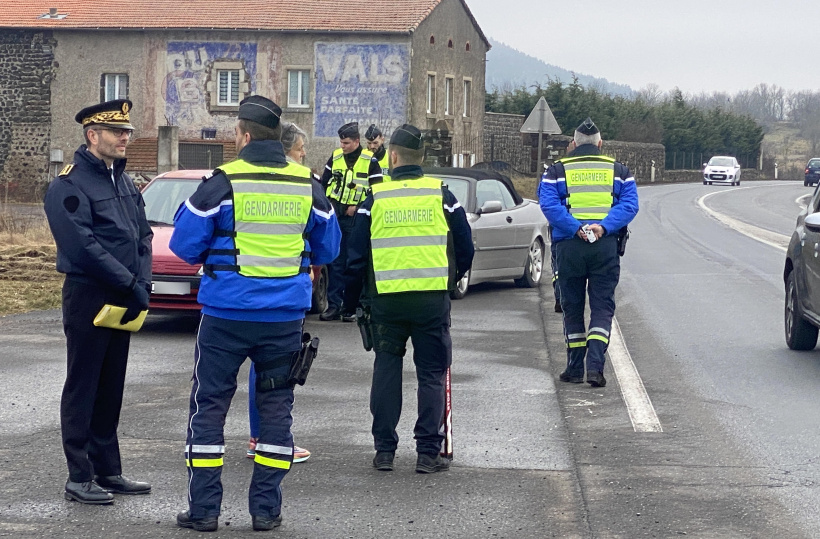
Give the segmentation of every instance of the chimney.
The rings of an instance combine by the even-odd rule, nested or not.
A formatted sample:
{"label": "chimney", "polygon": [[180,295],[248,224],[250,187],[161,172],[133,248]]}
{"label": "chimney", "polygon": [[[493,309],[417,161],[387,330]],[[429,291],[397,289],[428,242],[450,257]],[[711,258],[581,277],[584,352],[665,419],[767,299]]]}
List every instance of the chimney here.
{"label": "chimney", "polygon": [[49,16],[52,18],[56,18],[58,14],[58,8],[54,7],[50,7],[52,8],[49,8]]}

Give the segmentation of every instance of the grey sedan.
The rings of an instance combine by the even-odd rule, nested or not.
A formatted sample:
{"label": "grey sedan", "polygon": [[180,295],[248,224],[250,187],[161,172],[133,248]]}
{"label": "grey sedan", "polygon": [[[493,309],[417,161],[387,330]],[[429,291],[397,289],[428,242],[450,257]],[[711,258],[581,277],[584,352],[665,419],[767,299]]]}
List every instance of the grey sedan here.
{"label": "grey sedan", "polygon": [[451,168],[426,168],[425,174],[442,180],[465,209],[472,231],[475,254],[471,269],[451,294],[452,299],[462,299],[470,286],[487,281],[513,279],[517,286],[529,288],[539,286],[543,270],[547,237],[547,222],[537,202],[523,198],[518,194],[509,178],[491,170]]}

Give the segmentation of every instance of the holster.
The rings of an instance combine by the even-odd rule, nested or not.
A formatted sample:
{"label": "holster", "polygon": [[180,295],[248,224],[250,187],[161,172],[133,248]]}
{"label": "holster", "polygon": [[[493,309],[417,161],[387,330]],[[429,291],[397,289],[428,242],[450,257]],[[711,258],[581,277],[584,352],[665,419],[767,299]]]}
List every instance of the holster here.
{"label": "holster", "polygon": [[619,232],[617,238],[617,251],[619,256],[624,256],[628,239],[630,233],[628,227],[624,226]]}
{"label": "holster", "polygon": [[302,337],[302,348],[294,357],[288,376],[288,383],[292,386],[297,384],[304,385],[314,359],[317,354],[320,341],[318,337],[312,339],[310,334],[306,332]]}
{"label": "holster", "polygon": [[364,348],[367,351],[372,351],[374,338],[369,308],[356,307],[356,316],[357,324],[359,328]]}

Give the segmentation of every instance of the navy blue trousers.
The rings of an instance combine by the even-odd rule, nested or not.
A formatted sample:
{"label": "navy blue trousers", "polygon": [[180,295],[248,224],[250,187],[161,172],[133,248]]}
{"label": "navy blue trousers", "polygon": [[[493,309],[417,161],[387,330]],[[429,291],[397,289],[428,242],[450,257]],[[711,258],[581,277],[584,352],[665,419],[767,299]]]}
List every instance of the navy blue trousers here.
{"label": "navy blue trousers", "polygon": [[[556,247],[558,274],[565,337],[567,345],[567,373],[574,377],[582,377],[584,373],[584,359],[586,356],[586,370],[590,372],[603,372],[615,307],[614,295],[620,276],[620,261],[617,252],[617,236],[608,235],[591,244],[577,237],[557,242]],[[590,320],[588,333],[584,321],[586,294],[589,294]]]}
{"label": "navy blue trousers", "polygon": [[[334,208],[336,211],[341,233],[341,238],[339,254],[328,266],[328,308],[335,307],[339,309],[343,308],[344,299],[345,281],[344,272],[346,268],[347,260],[348,256],[347,251],[347,242],[353,228],[354,216],[346,216],[337,209],[343,207],[334,203]],[[355,309],[356,305],[346,307]]]}
{"label": "navy blue trousers", "polygon": [[94,475],[118,475],[122,474],[117,429],[121,408],[131,332],[94,326],[93,320],[105,303],[119,303],[122,299],[112,296],[100,287],[67,279],[64,283],[62,294],[63,324],[67,342],[67,374],[61,398],[60,411],[62,440],[71,482],[90,482]]}
{"label": "navy blue trousers", "polygon": [[[256,364],[273,361],[275,365],[265,372],[274,375],[287,374],[290,366],[289,354],[300,349],[303,320],[284,322],[249,322],[229,320],[204,315],[198,329],[186,445],[186,461],[188,465],[188,499],[191,518],[198,519],[220,515],[223,488],[221,482],[222,458],[224,451],[224,422],[237,386],[237,375],[242,364],[248,356]],[[256,392],[256,403],[261,422],[253,473],[249,491],[249,514],[268,518],[279,516],[281,509],[281,482],[291,467],[293,450],[292,423],[293,389],[287,388]]]}
{"label": "navy blue trousers", "polygon": [[371,314],[374,330],[375,357],[370,402],[373,417],[372,432],[376,451],[396,451],[399,438],[396,430],[400,417],[402,405],[402,373],[406,342],[410,337],[414,350],[413,358],[418,383],[417,400],[418,415],[414,430],[414,435],[418,453],[436,455],[441,451],[444,435],[440,428],[444,414],[445,400],[445,374],[452,361],[452,344],[450,336],[450,299],[446,292],[407,292],[374,297]]}

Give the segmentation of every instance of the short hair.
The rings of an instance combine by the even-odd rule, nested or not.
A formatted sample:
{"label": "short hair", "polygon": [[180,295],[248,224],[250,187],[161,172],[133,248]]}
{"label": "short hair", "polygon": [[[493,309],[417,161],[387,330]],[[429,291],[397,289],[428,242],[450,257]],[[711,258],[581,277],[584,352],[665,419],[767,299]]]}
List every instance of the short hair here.
{"label": "short hair", "polygon": [[87,147],[91,145],[91,143],[88,136],[88,131],[92,130],[96,131],[95,126],[96,128],[97,124],[90,124],[92,125],[85,126],[83,130],[83,134],[85,139],[85,142]]}
{"label": "short hair", "polygon": [[580,132],[576,130],[573,139],[577,147],[578,146],[589,144],[596,145],[602,140],[600,132],[596,132],[595,134],[591,135],[587,135]]}
{"label": "short hair", "polygon": [[285,121],[281,123],[281,142],[286,154],[290,152],[298,139],[302,139],[303,143],[307,143],[307,134],[294,123]]}
{"label": "short hair", "polygon": [[403,146],[395,145],[391,145],[388,150],[395,152],[403,165],[421,165],[423,161],[425,152],[424,148],[416,149],[410,149]]}
{"label": "short hair", "polygon": [[249,133],[252,140],[271,140],[278,141],[281,139],[282,129],[281,123],[274,128],[270,128],[250,120],[240,119],[238,122],[239,129],[244,133]]}

